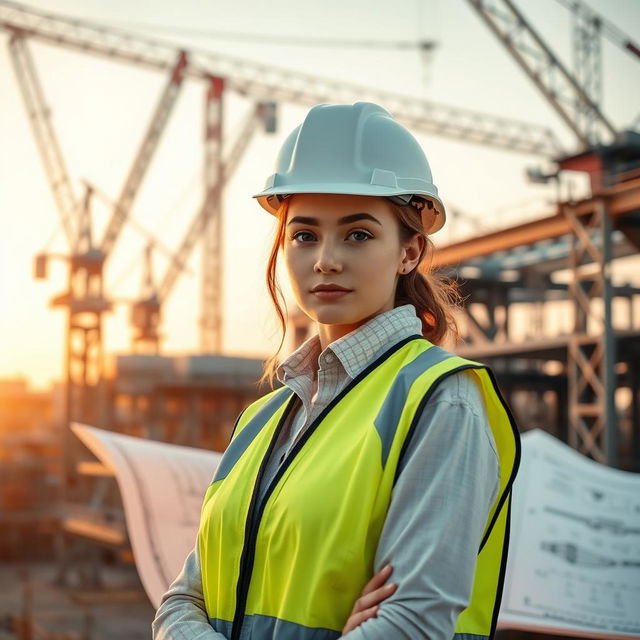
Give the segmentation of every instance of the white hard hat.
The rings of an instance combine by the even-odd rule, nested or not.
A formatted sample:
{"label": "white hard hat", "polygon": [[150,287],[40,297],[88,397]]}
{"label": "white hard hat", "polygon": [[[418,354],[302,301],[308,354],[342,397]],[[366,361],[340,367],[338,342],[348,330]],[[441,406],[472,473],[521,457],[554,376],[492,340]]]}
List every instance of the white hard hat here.
{"label": "white hard hat", "polygon": [[432,178],[430,167],[422,147],[408,129],[396,121],[386,109],[374,103],[362,101],[349,105],[318,104],[310,109],[303,122],[292,131],[282,145],[275,164],[275,172],[267,178],[264,189],[253,196],[267,212],[275,215],[283,198],[296,193],[327,193],[384,196],[399,204],[412,204],[421,212],[424,232],[430,234],[442,228],[445,222],[445,209]]}

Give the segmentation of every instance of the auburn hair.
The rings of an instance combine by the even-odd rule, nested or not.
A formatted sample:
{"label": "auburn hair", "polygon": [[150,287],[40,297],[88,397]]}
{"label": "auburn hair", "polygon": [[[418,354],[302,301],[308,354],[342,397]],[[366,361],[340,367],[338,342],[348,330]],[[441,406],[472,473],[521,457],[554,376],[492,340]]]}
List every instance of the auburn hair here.
{"label": "auburn hair", "polygon": [[[422,322],[422,335],[434,344],[441,344],[451,333],[457,341],[460,337],[460,331],[455,318],[456,311],[462,306],[463,300],[456,281],[434,271],[432,265],[435,248],[429,236],[424,233],[420,213],[411,205],[398,205],[384,198],[398,218],[401,243],[407,242],[417,233],[423,234],[426,240],[417,265],[408,273],[399,275],[395,296],[394,308],[409,303],[414,306]],[[266,381],[273,391],[276,371],[280,363],[279,355],[284,343],[287,325],[286,316],[286,303],[276,276],[277,258],[280,250],[284,248],[285,230],[288,210],[291,199],[286,197],[281,202],[276,214],[278,221],[266,271],[266,283],[282,329],[281,341],[277,351],[265,360],[262,375],[257,384],[260,388]],[[278,293],[285,307],[285,313],[279,303]]]}

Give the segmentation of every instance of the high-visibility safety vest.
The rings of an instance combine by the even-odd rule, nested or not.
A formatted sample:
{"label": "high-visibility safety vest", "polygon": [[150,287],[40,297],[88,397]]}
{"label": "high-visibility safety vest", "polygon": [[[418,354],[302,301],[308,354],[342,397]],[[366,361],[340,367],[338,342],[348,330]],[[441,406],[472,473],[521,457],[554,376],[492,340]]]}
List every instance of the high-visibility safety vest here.
{"label": "high-visibility safety vest", "polygon": [[454,637],[460,640],[493,638],[501,598],[508,547],[511,488],[519,464],[520,444],[517,426],[500,393],[492,371],[486,365],[459,357],[416,334],[398,342],[374,361],[344,388],[309,426],[279,468],[260,502],[257,493],[266,463],[283,424],[295,403],[295,395],[287,386],[273,390],[246,407],[238,417],[231,440],[203,500],[198,537],[204,599],[211,626],[231,640],[333,640],[339,636],[364,585],[373,577],[375,554],[401,460],[422,411],[440,380],[460,370],[471,369],[480,383],[500,462],[500,487],[488,517],[479,549],[470,603],[458,618]]}

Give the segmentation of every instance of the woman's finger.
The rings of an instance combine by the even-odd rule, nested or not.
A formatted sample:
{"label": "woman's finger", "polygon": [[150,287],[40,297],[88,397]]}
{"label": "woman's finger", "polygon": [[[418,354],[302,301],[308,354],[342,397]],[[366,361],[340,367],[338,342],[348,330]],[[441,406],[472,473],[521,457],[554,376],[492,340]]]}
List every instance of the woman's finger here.
{"label": "woman's finger", "polygon": [[370,579],[361,592],[361,596],[355,602],[350,616],[342,632],[343,635],[360,625],[364,621],[376,615],[378,608],[378,604],[393,593],[397,585],[392,583],[382,586],[385,580],[391,575],[392,568],[390,564],[384,567]]}
{"label": "woman's finger", "polygon": [[395,592],[397,585],[396,583],[389,583],[370,592],[360,597],[356,602],[353,611],[354,613],[365,610],[373,606],[378,604]]}
{"label": "woman's finger", "polygon": [[356,613],[352,614],[347,621],[342,631],[342,635],[344,635],[348,632],[354,629],[368,619],[375,616],[378,609],[377,605]]}
{"label": "woman's finger", "polygon": [[384,584],[384,582],[388,579],[392,572],[392,568],[390,564],[388,564],[384,567],[370,579],[361,592],[361,596],[362,595],[369,593]]}

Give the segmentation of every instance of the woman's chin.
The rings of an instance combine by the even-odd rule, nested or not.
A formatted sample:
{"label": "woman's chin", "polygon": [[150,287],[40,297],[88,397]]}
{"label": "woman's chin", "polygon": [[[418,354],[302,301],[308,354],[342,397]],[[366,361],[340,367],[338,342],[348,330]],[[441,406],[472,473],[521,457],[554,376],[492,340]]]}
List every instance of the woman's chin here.
{"label": "woman's chin", "polygon": [[354,314],[350,313],[343,309],[331,308],[320,308],[316,307],[313,311],[316,321],[321,324],[341,325],[352,324],[354,321]]}

